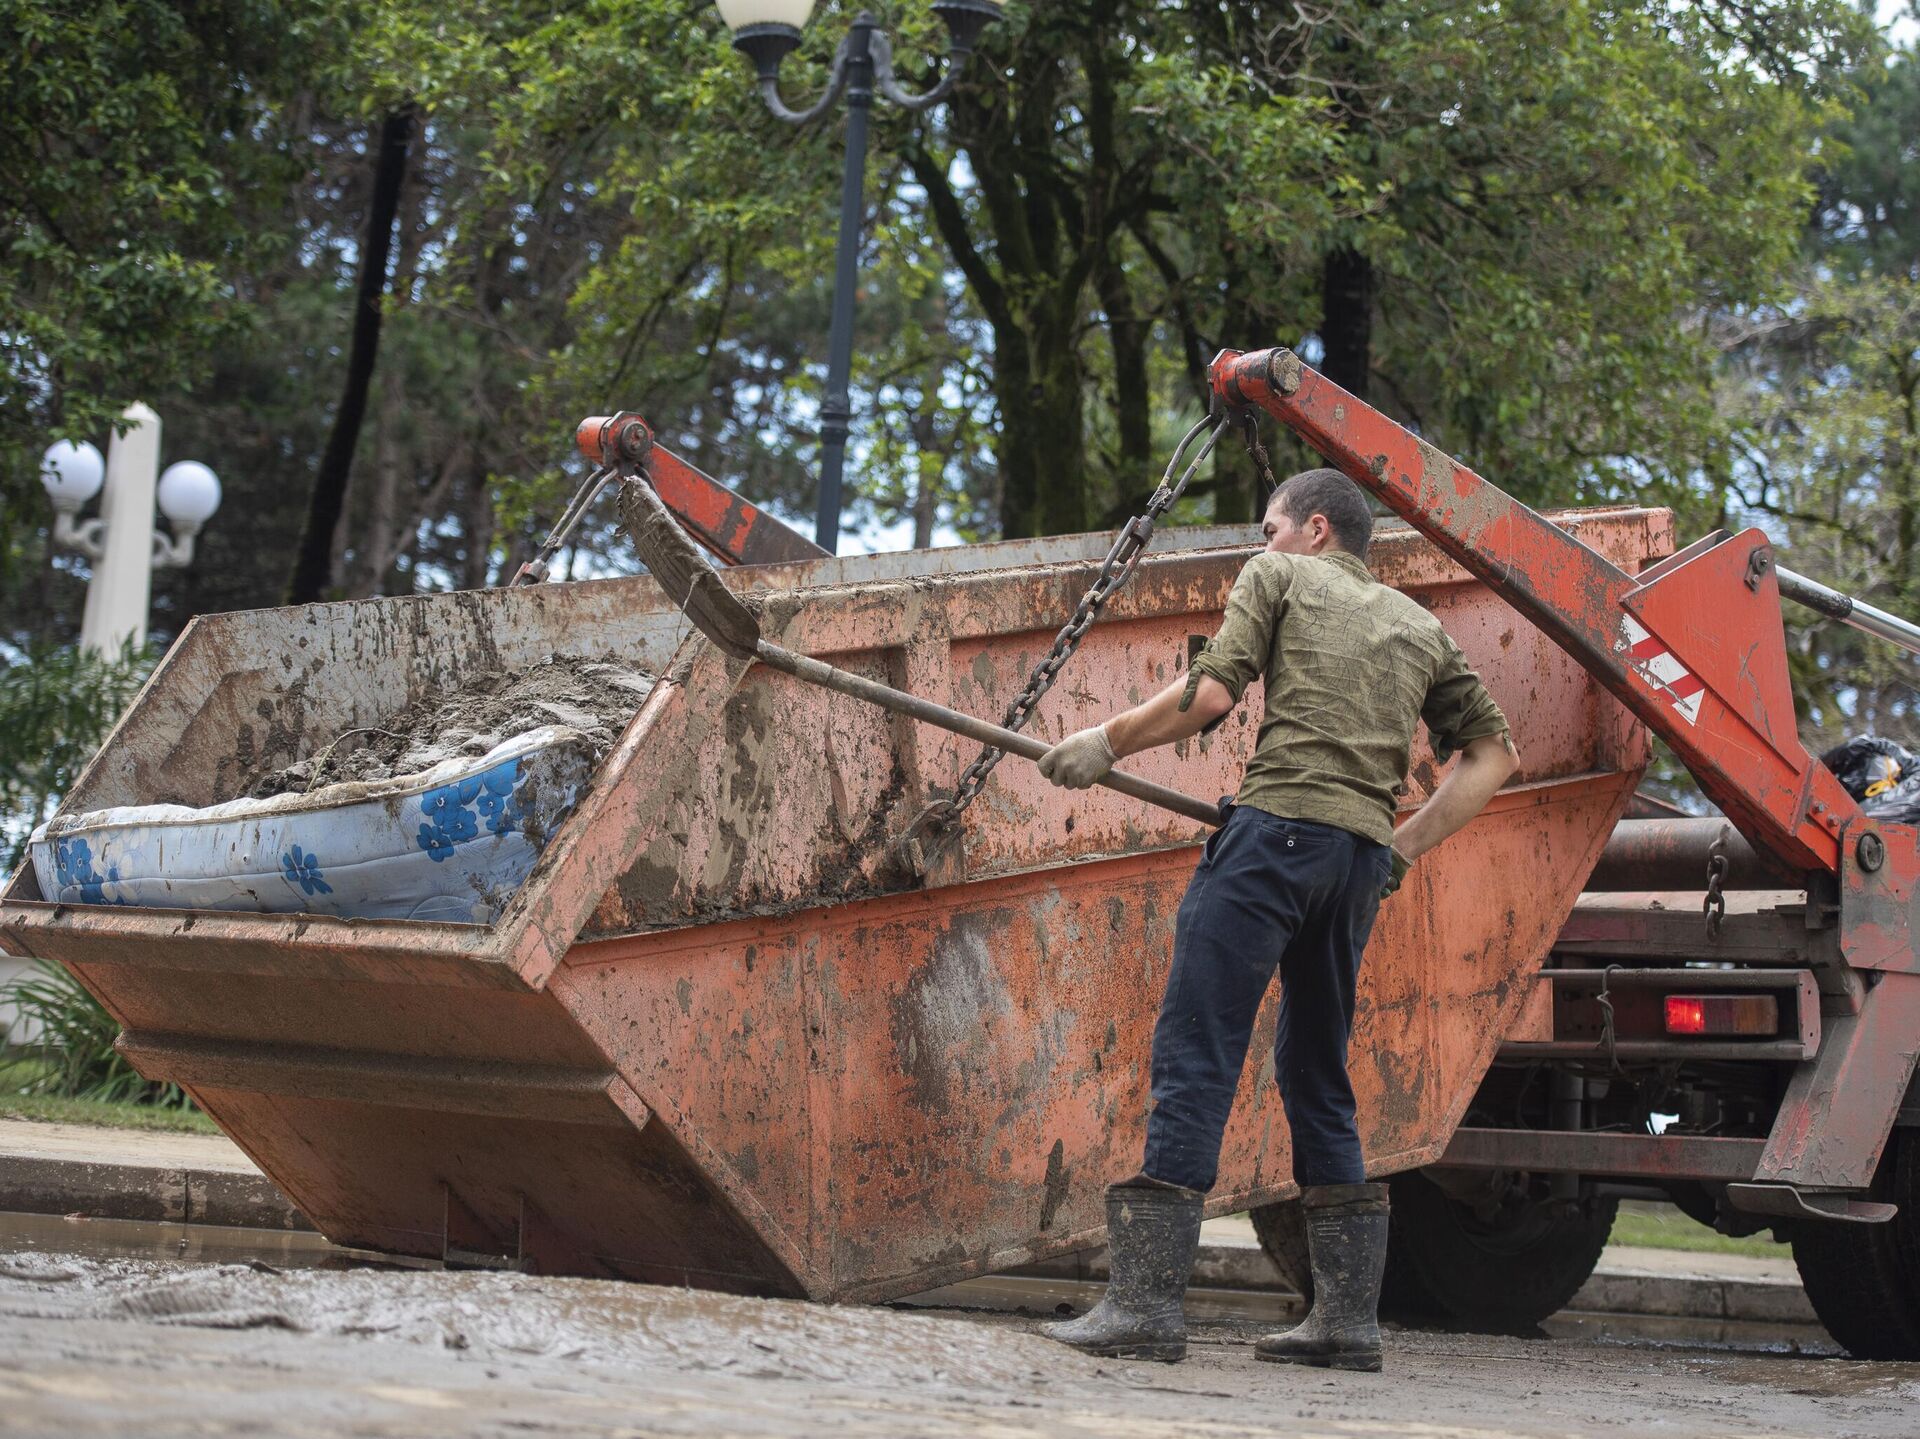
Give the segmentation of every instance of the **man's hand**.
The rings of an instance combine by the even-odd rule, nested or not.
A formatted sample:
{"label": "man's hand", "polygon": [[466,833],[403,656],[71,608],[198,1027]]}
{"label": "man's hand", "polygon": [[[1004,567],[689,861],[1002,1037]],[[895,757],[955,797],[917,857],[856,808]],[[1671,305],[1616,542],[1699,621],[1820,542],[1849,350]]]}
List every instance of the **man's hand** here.
{"label": "man's hand", "polygon": [[1390,847],[1391,867],[1390,875],[1383,885],[1379,897],[1384,900],[1397,892],[1411,867],[1412,861],[1403,855],[1397,847]]}
{"label": "man's hand", "polygon": [[1116,762],[1117,757],[1102,724],[1076,733],[1051,748],[1037,763],[1041,774],[1056,786],[1079,790],[1090,787],[1106,775]]}

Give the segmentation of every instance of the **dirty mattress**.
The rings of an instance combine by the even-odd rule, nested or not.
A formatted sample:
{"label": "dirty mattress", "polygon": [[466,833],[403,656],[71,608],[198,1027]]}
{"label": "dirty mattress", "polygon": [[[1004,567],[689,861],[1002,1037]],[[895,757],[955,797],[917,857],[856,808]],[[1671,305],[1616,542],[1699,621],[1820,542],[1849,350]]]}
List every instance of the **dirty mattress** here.
{"label": "dirty mattress", "polygon": [[479,754],[449,758],[418,772],[371,781],[341,782],[265,798],[246,798],[198,809],[175,805],[121,807],[55,818],[35,830],[30,855],[43,896],[57,903],[131,905],[178,909],[308,913],[365,918],[492,923],[533,869],[547,841],[587,788],[602,749],[592,736],[570,727],[549,724],[512,737]]}
{"label": "dirty mattress", "polygon": [[133,905],[177,909],[294,912],[374,919],[493,923],[532,871],[547,843],[587,791],[596,768],[653,688],[654,676],[628,663],[557,654],[523,669],[482,671],[429,689],[395,713],[336,733],[309,757],[255,779],[244,793],[203,808],[158,803],[57,816],[34,833],[29,850],[42,893],[56,903]]}

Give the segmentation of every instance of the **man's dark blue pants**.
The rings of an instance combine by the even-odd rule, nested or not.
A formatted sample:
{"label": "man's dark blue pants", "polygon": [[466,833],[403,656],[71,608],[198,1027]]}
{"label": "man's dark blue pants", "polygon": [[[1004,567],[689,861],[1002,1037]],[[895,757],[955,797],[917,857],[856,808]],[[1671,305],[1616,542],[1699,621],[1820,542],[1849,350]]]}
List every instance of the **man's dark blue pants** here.
{"label": "man's dark blue pants", "polygon": [[1303,1186],[1362,1182],[1365,1177],[1347,1061],[1357,974],[1390,868],[1388,848],[1339,828],[1278,817],[1240,805],[1208,841],[1178,913],[1171,972],[1153,1038],[1151,1072],[1152,1100],[1143,1170],[1155,1180],[1205,1192],[1215,1184],[1221,1141],[1260,1005],[1277,967],[1282,981],[1274,1067],[1292,1137],[1294,1178]]}

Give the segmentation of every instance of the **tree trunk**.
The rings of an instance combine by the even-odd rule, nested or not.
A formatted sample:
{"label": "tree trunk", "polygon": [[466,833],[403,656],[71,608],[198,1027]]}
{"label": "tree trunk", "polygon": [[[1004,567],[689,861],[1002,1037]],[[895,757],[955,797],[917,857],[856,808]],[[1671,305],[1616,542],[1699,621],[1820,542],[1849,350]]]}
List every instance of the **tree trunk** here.
{"label": "tree trunk", "polygon": [[1896,608],[1904,606],[1914,589],[1916,541],[1920,539],[1920,463],[1915,462],[1920,453],[1920,374],[1906,374],[1900,354],[1888,356],[1901,424],[1881,447],[1882,492],[1891,499],[1894,512],[1893,552],[1882,581],[1887,595],[1897,601]]}
{"label": "tree trunk", "polygon": [[[942,445],[938,430],[939,391],[944,377],[941,363],[931,361],[921,379],[919,403],[908,413],[908,423],[914,446],[914,467],[915,481],[910,510],[913,527],[912,549],[930,548],[950,447]],[[956,415],[955,434],[961,433],[965,421]]]}
{"label": "tree trunk", "polygon": [[402,488],[414,489],[412,474],[404,473],[399,438],[405,415],[404,375],[390,364],[380,377],[381,398],[375,421],[371,492],[361,497],[367,470],[359,471],[349,497],[351,508],[361,513],[346,528],[358,531],[350,562],[340,569],[347,597],[360,598],[386,594],[403,537],[396,535]]}
{"label": "tree trunk", "polygon": [[1149,323],[1136,313],[1128,279],[1116,256],[1109,250],[1096,269],[1095,278],[1101,304],[1106,313],[1114,369],[1116,420],[1119,448],[1114,467],[1120,493],[1118,497],[1124,504],[1131,489],[1142,487],[1149,493],[1152,487],[1151,395],[1147,355],[1151,338]]}
{"label": "tree trunk", "polygon": [[496,532],[496,521],[491,490],[482,471],[470,477],[463,510],[463,527],[465,546],[462,552],[459,582],[462,589],[472,590],[487,587],[490,573],[491,546]]}
{"label": "tree trunk", "polygon": [[410,105],[388,116],[381,129],[359,276],[346,383],[316,478],[287,593],[288,604],[304,604],[322,600],[332,587],[335,538],[344,504],[378,350],[382,309],[394,230],[415,124],[415,110]]}
{"label": "tree trunk", "polygon": [[[1246,521],[1258,525],[1263,518],[1269,496],[1267,483],[1240,436],[1231,432],[1215,447],[1213,465],[1217,488],[1214,503],[1215,523],[1230,524]],[[1227,344],[1250,345],[1269,343],[1254,309],[1245,302],[1246,281],[1230,261],[1227,266],[1227,285],[1222,307],[1222,333]],[[1262,439],[1272,457],[1276,433],[1291,433],[1270,420],[1263,426]]]}
{"label": "tree trunk", "polygon": [[1328,379],[1362,400],[1368,398],[1370,367],[1370,336],[1374,294],[1372,262],[1351,247],[1344,245],[1330,252],[1323,261],[1321,337],[1324,353],[1321,369]]}
{"label": "tree trunk", "polygon": [[1086,525],[1086,466],[1082,369],[1072,335],[1035,328],[1031,330],[996,331],[995,391],[1003,426],[997,447],[1004,482],[1001,506],[1001,536],[1006,539],[1082,532]]}

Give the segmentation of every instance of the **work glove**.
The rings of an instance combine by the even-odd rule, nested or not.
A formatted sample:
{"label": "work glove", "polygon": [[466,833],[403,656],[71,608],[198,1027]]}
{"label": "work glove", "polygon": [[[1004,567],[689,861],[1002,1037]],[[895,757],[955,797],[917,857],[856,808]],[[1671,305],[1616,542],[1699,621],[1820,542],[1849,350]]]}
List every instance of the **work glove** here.
{"label": "work glove", "polygon": [[1077,790],[1091,787],[1111,770],[1117,759],[1103,726],[1096,726],[1075,733],[1051,748],[1038,761],[1039,772],[1054,785]]}
{"label": "work glove", "polygon": [[1384,900],[1397,892],[1411,867],[1412,861],[1408,859],[1395,847],[1390,847],[1390,856],[1391,866],[1390,873],[1380,892],[1380,898]]}

